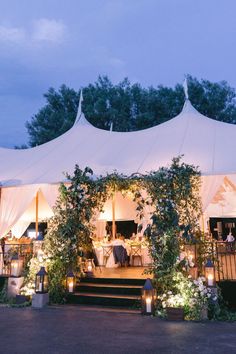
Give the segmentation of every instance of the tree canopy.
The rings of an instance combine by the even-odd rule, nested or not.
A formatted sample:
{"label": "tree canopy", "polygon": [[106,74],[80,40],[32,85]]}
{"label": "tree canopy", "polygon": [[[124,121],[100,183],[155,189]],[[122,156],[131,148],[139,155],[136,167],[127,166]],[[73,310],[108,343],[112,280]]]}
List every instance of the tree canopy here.
{"label": "tree canopy", "polygon": [[[133,131],[148,128],[159,124],[172,118],[181,112],[184,102],[184,93],[182,84],[178,84],[173,88],[167,87],[160,85],[155,88],[153,86],[146,88],[137,83],[131,84],[127,78],[117,84],[113,84],[107,76],[99,76],[98,80],[93,84],[83,87],[83,111],[87,119],[96,127],[109,130],[112,123],[114,131]],[[29,136],[29,146],[35,146],[47,142],[67,131],[74,123],[78,107],[79,97],[79,93],[63,84],[57,92],[54,88],[50,88],[44,96],[46,100],[46,104],[26,124]],[[236,124],[236,90],[232,88],[224,81],[213,83],[207,80],[200,80],[188,75],[188,84],[189,98],[196,109],[203,114],[214,119],[234,124]]]}

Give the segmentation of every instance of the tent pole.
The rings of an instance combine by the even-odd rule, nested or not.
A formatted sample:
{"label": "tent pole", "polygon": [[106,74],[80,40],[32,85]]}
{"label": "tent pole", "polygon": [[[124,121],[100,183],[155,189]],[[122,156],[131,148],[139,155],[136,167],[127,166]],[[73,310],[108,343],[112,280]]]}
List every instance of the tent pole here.
{"label": "tent pole", "polygon": [[35,211],[36,209],[35,220],[35,227],[36,239],[38,236],[38,193],[37,191],[36,198],[36,202],[35,200],[36,204],[36,208]]}
{"label": "tent pole", "polygon": [[115,239],[116,233],[115,217],[115,191],[112,195],[112,239]]}

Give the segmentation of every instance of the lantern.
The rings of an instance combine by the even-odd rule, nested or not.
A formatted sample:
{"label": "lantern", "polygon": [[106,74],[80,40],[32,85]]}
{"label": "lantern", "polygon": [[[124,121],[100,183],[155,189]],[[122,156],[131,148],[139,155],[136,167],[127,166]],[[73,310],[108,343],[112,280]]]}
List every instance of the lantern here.
{"label": "lantern", "polygon": [[187,259],[190,266],[190,267],[194,267],[196,260],[196,244],[186,244],[185,246],[184,244],[184,249],[185,255]]}
{"label": "lantern", "polygon": [[142,314],[146,315],[150,315],[154,314],[155,308],[156,292],[154,288],[153,287],[151,280],[148,278],[145,283],[142,289],[142,298],[141,296],[142,304]]}
{"label": "lantern", "polygon": [[36,274],[35,285],[35,292],[37,293],[41,293],[41,294],[49,292],[48,291],[48,275],[45,269],[45,267],[41,267],[40,271]]}
{"label": "lantern", "polygon": [[215,285],[214,272],[215,274],[214,270],[214,266],[211,260],[209,259],[208,259],[205,265],[205,275],[208,287],[209,286],[213,286]]}
{"label": "lantern", "polygon": [[69,293],[73,293],[74,292],[75,282],[75,276],[73,272],[74,271],[70,271],[67,273],[66,280],[66,288]]}
{"label": "lantern", "polygon": [[38,255],[38,253],[42,252],[42,250],[44,239],[43,234],[39,233],[37,238],[35,238],[37,239],[33,241],[33,252],[37,257]]}
{"label": "lantern", "polygon": [[16,277],[17,277],[21,276],[23,265],[23,260],[21,259],[20,258],[18,254],[16,254],[12,256],[10,267],[11,268],[10,272],[11,276]]}
{"label": "lantern", "polygon": [[87,276],[88,277],[92,277],[94,276],[93,271],[93,259],[87,259],[86,262],[85,272]]}

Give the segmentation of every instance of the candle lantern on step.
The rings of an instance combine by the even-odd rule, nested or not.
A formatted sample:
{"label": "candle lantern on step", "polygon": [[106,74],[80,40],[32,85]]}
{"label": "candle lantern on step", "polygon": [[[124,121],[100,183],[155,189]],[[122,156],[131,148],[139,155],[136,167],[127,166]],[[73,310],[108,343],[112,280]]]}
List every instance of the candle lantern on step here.
{"label": "candle lantern on step", "polygon": [[16,254],[12,256],[11,261],[10,267],[11,269],[10,273],[12,277],[17,277],[21,276],[23,265],[23,260],[18,256],[20,255]]}
{"label": "candle lantern on step", "polygon": [[66,280],[66,288],[68,293],[73,293],[75,288],[75,276],[72,270],[71,270],[67,273]]}
{"label": "candle lantern on step", "polygon": [[142,304],[142,314],[145,315],[153,315],[155,311],[156,292],[154,288],[153,287],[151,280],[148,278],[145,283],[142,289],[142,298],[141,296]]}
{"label": "candle lantern on step", "polygon": [[87,259],[86,262],[85,272],[87,277],[92,277],[94,276],[93,271],[93,259]]}
{"label": "candle lantern on step", "polygon": [[205,274],[206,282],[208,286],[213,286],[211,287],[215,286],[215,269],[213,263],[210,259],[208,259],[205,265]]}
{"label": "candle lantern on step", "polygon": [[48,292],[48,275],[45,269],[45,267],[41,267],[40,271],[36,274],[35,285],[35,293],[43,294]]}

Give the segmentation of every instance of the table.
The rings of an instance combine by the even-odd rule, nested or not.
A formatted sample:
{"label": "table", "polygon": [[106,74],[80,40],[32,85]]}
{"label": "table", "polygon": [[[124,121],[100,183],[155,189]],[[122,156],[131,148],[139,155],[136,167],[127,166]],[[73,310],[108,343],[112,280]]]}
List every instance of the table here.
{"label": "table", "polygon": [[[126,242],[125,241],[125,246],[128,256],[130,255],[131,250],[131,246],[135,247],[136,246],[140,246],[141,244],[141,253],[143,266],[147,266],[151,264],[152,262],[151,255],[150,257],[148,246],[145,244],[134,242],[133,244],[130,240]],[[94,249],[98,262],[99,265],[102,266],[104,265],[104,259],[103,255],[104,255],[103,247],[106,247],[113,248],[113,246],[112,242],[108,243],[106,243],[94,242],[93,245]],[[106,268],[116,268],[118,265],[114,262],[113,250],[106,262]],[[142,264],[139,264],[138,259],[134,259],[134,266],[139,266]]]}

